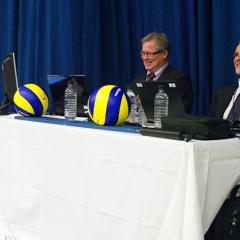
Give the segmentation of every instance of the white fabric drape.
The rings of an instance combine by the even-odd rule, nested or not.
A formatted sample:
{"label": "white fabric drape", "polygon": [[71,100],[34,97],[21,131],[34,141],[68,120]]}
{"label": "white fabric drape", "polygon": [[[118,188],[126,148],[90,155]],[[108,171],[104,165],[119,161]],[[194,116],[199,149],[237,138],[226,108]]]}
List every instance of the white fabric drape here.
{"label": "white fabric drape", "polygon": [[117,240],[147,240],[151,239],[162,240],[203,240],[203,236],[224,200],[233,186],[239,181],[240,171],[240,141],[236,139],[213,141],[196,141],[186,142],[142,136],[138,134],[125,133],[26,121],[17,120],[10,117],[0,117],[0,147],[1,151],[0,166],[0,217],[0,230],[4,229],[5,236],[11,234],[16,240],[65,240],[69,239],[80,240],[112,239]]}

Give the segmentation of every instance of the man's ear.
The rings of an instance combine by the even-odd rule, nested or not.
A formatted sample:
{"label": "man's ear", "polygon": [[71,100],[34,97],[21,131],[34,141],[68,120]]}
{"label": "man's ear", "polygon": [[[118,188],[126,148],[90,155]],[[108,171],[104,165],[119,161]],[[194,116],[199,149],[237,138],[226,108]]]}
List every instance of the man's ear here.
{"label": "man's ear", "polygon": [[164,59],[168,58],[168,50],[164,50],[163,56],[163,60]]}

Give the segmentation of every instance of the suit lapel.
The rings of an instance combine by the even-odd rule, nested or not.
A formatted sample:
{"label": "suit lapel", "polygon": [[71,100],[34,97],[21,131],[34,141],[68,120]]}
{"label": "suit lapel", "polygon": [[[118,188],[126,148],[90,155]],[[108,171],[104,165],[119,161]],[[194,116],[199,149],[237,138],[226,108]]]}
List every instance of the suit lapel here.
{"label": "suit lapel", "polygon": [[220,88],[221,93],[218,96],[219,100],[218,101],[218,105],[214,107],[216,107],[216,117],[220,117],[222,118],[226,109],[228,106],[232,98],[232,97],[238,86],[238,82],[235,83],[229,86],[227,85],[226,87]]}
{"label": "suit lapel", "polygon": [[164,80],[168,79],[168,76],[170,72],[171,68],[170,64],[168,64],[168,65],[164,70],[160,76],[157,80]]}

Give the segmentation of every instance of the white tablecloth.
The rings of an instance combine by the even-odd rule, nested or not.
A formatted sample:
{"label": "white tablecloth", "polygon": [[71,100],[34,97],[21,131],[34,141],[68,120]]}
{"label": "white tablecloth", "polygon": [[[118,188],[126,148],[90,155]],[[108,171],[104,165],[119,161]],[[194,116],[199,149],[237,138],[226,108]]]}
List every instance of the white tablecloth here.
{"label": "white tablecloth", "polygon": [[0,117],[0,240],[4,240],[6,235],[17,240],[154,240],[202,240],[205,232],[231,189],[240,179],[240,142],[238,138],[233,139],[214,141],[196,141],[186,142],[142,136],[138,134],[116,132],[18,120],[7,117]]}

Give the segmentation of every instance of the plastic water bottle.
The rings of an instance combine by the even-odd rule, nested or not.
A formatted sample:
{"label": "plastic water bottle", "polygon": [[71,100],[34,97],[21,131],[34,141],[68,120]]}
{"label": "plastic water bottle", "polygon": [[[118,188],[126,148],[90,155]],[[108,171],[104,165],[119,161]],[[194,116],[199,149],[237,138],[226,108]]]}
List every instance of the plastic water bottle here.
{"label": "plastic water bottle", "polygon": [[65,112],[64,110],[65,119],[68,119],[70,121],[76,120],[75,119],[77,115],[77,94],[74,88],[73,87],[74,82],[71,78],[69,81],[68,79],[68,86],[65,91]]}
{"label": "plastic water bottle", "polygon": [[146,124],[146,117],[143,107],[141,103],[140,97],[138,95],[138,122],[141,126],[145,126]]}
{"label": "plastic water bottle", "polygon": [[162,126],[161,118],[165,116],[168,116],[168,108],[169,100],[167,95],[164,90],[164,86],[163,85],[159,85],[158,89],[158,93],[155,95],[154,104],[154,127],[157,128],[161,128]]}
{"label": "plastic water bottle", "polygon": [[127,94],[130,100],[131,107],[129,115],[127,119],[127,122],[132,123],[136,123],[136,114],[135,109],[136,101],[136,97],[133,91],[132,92],[132,88],[131,86],[127,86]]}

